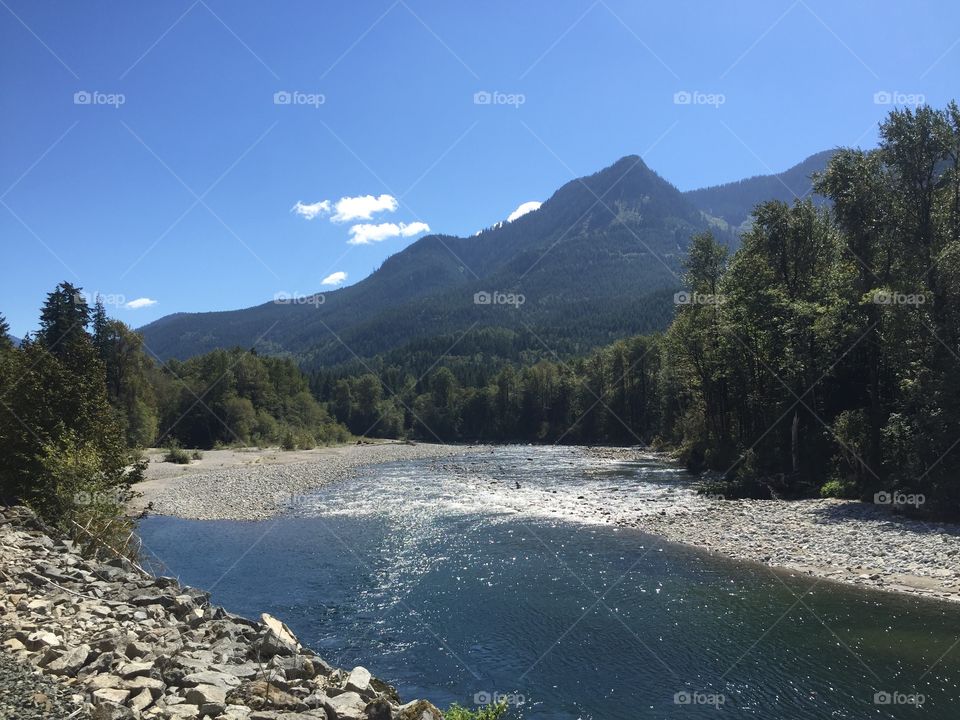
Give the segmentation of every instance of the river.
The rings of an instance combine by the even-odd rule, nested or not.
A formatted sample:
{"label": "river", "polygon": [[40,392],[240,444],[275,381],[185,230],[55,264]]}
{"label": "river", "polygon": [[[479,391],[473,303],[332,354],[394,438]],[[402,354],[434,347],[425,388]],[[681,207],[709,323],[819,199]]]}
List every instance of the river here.
{"label": "river", "polygon": [[[960,718],[960,609],[956,605],[855,588],[721,558],[633,530],[613,528],[594,513],[578,514],[578,499],[585,490],[603,489],[613,503],[679,505],[692,497],[691,476],[660,461],[611,462],[577,448],[508,446],[443,460],[397,463],[360,470],[351,479],[290,500],[283,515],[259,522],[199,521],[150,516],[140,523],[140,535],[159,567],[188,584],[212,591],[213,601],[248,617],[267,612],[283,619],[300,638],[335,666],[363,665],[398,688],[403,698],[426,697],[442,708],[454,702],[471,707],[499,693],[511,703],[511,717],[529,720],[621,720],[716,717],[777,719],[842,718]],[[546,493],[566,514],[544,510]]]}

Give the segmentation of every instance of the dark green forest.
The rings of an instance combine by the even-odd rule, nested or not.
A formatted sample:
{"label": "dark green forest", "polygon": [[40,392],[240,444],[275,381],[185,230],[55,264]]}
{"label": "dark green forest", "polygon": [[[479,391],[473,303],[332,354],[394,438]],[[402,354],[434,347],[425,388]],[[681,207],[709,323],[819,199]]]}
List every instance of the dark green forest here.
{"label": "dark green forest", "polygon": [[815,181],[816,192],[831,201],[829,209],[807,201],[761,203],[735,255],[707,233],[695,235],[685,264],[687,293],[666,333],[619,341],[579,359],[566,360],[544,347],[543,359],[527,364],[503,361],[516,338],[514,333],[491,331],[484,340],[490,347],[499,342],[506,351],[436,359],[448,340],[311,375],[313,391],[353,433],[449,440],[654,444],[674,451],[691,469],[712,471],[712,490],[729,496],[794,497],[818,495],[908,501],[912,510],[951,515],[960,513],[960,396],[956,378],[960,354],[960,114],[954,102],[945,109],[895,110],[881,126],[881,146],[874,151],[839,150]]}
{"label": "dark green forest", "polygon": [[89,308],[81,289],[65,282],[48,295],[40,313],[40,330],[15,346],[6,333],[7,324],[0,315],[0,442],[5,457],[0,467],[0,501],[28,503],[50,521],[66,524],[69,531],[75,522],[111,537],[128,525],[121,519],[121,508],[145,470],[140,448],[154,446],[209,448],[219,444],[281,445],[286,448],[311,448],[320,443],[340,442],[349,438],[346,429],[331,419],[323,405],[312,396],[304,373],[289,359],[262,357],[244,350],[217,351],[183,362],[158,363],[145,352],[141,336],[119,321],[108,318],[100,302]]}
{"label": "dark green forest", "polygon": [[[64,282],[48,295],[41,311],[39,331],[16,347],[0,332],[0,443],[6,452],[0,482],[3,499],[24,499],[52,518],[83,516],[91,497],[122,495],[143,475],[137,448],[153,445],[209,448],[224,444],[307,448],[363,436],[441,441],[651,445],[671,452],[693,470],[706,472],[707,489],[730,497],[836,496],[895,503],[912,512],[949,516],[960,515],[960,388],[955,380],[960,359],[960,109],[953,102],[946,109],[895,110],[881,126],[881,143],[875,151],[838,150],[814,180],[815,192],[829,202],[769,200],[758,205],[735,253],[729,252],[727,238],[704,230],[693,235],[683,267],[684,292],[675,296],[663,289],[645,299],[658,305],[644,316],[673,317],[663,332],[635,336],[583,353],[552,341],[563,334],[524,315],[525,307],[508,309],[512,323],[415,338],[400,347],[317,369],[314,358],[268,357],[249,349],[217,350],[185,360],[160,361],[148,353],[140,335],[85,301],[80,289]],[[589,318],[589,302],[578,317]]]}

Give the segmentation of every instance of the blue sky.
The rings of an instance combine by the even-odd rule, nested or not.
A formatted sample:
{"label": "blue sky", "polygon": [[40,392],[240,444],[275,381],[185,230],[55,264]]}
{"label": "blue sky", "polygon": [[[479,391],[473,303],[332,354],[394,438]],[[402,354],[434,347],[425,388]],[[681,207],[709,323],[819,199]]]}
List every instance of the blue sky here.
{"label": "blue sky", "polygon": [[[960,55],[960,5],[954,2],[869,3],[778,0],[728,3],[565,0],[468,3],[433,0],[270,3],[176,0],[159,3],[0,0],[0,239],[0,307],[18,336],[34,329],[43,295],[64,279],[109,297],[111,313],[136,327],[171,312],[238,308],[265,302],[279,293],[313,293],[335,272],[355,283],[422,234],[423,224],[435,232],[465,235],[505,218],[521,203],[544,199],[563,183],[634,153],[683,190],[787,168],[816,151],[840,145],[874,146],[877,124],[891,107],[874,101],[877,92],[897,93],[904,104],[919,96],[939,107],[956,95]],[[681,92],[696,93],[689,104],[674,102]],[[340,198],[372,198],[347,203],[338,211]]]}

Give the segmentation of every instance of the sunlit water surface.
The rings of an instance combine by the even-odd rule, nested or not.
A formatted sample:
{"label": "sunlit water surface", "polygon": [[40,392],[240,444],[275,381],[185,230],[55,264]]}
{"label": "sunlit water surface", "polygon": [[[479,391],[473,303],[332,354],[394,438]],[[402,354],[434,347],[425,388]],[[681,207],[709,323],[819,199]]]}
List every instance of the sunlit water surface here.
{"label": "sunlit water surface", "polygon": [[719,558],[631,530],[617,530],[594,512],[579,512],[599,498],[613,507],[658,512],[691,501],[690,476],[655,460],[628,463],[597,459],[577,448],[513,447],[480,450],[452,459],[399,463],[358,471],[354,478],[291,501],[284,515],[263,522],[195,521],[150,516],[139,527],[146,547],[183,582],[213,591],[213,601],[246,616],[277,615],[332,664],[349,668],[359,663],[398,687],[404,698],[427,697],[442,708],[454,702],[470,706],[495,692],[512,693],[513,716],[535,720],[635,720],[639,718],[960,718],[960,621],[960,606],[846,587]]}

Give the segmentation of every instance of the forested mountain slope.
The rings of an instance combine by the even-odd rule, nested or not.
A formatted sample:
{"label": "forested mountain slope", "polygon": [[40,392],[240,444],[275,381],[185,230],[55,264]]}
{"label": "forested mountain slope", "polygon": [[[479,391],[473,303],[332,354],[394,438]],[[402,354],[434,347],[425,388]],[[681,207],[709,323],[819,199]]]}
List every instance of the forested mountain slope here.
{"label": "forested mountain slope", "polygon": [[[672,293],[679,286],[680,261],[693,234],[709,226],[699,209],[636,156],[627,156],[602,171],[564,184],[539,210],[467,238],[438,235],[426,236],[390,258],[373,274],[355,285],[325,294],[313,302],[269,303],[238,311],[171,315],[141,328],[147,346],[161,358],[184,358],[220,347],[256,347],[260,352],[292,354],[310,368],[389,351],[414,340],[496,326],[521,332],[526,340],[565,353],[577,353],[625,335],[664,328],[673,314]],[[518,302],[477,304],[476,293],[512,293]]]}

